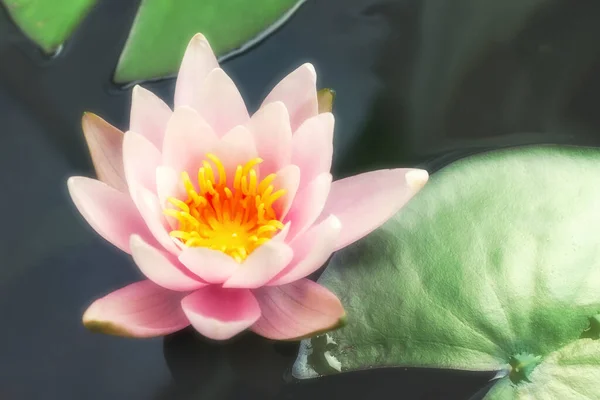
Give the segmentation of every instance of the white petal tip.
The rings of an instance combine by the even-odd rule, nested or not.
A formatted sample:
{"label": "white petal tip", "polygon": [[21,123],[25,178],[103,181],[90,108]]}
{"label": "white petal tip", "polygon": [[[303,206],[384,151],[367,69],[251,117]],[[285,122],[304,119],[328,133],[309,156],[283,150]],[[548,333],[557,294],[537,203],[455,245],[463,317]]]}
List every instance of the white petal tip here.
{"label": "white petal tip", "polygon": [[144,88],[137,84],[132,88],[132,103],[142,102],[147,95],[148,90],[144,89]]}
{"label": "white petal tip", "polygon": [[264,109],[265,108],[278,108],[281,110],[285,110],[287,113],[287,108],[284,102],[278,100],[265,105]]}
{"label": "white petal tip", "polygon": [[130,244],[130,248],[132,248],[140,246],[144,244],[144,242],[142,238],[137,234],[134,234],[130,236],[130,241],[129,239]]}
{"label": "white petal tip", "polygon": [[240,282],[232,282],[231,279],[226,281],[222,284],[223,289],[224,288],[229,289],[242,289],[247,288]]}
{"label": "white petal tip", "polygon": [[327,124],[331,125],[332,127],[335,123],[335,116],[330,112],[319,113],[319,117],[325,119]]}
{"label": "white petal tip", "polygon": [[193,43],[208,42],[205,36],[201,33],[197,33],[191,38],[190,43],[190,44]]}
{"label": "white petal tip", "polygon": [[136,84],[132,89],[132,101],[153,101],[156,99],[160,100],[155,96],[153,92],[143,87],[138,84]]}
{"label": "white petal tip", "polygon": [[72,176],[67,179],[67,184],[70,190],[72,187],[76,182],[78,177],[74,176]]}
{"label": "white petal tip", "polygon": [[198,49],[203,48],[211,49],[208,39],[202,34],[200,33],[196,33],[191,39],[187,47],[187,51],[194,48]]}
{"label": "white petal tip", "polygon": [[342,224],[340,220],[334,215],[333,215],[330,217],[331,219],[330,223],[332,228],[338,230],[342,228]]}
{"label": "white petal tip", "polygon": [[67,188],[72,197],[75,197],[75,193],[79,193],[78,190],[81,186],[80,185],[88,179],[91,179],[79,176],[72,176],[67,179]]}
{"label": "white petal tip", "polygon": [[314,67],[311,63],[306,63],[302,66],[305,68],[310,72],[312,76],[314,81],[316,82],[317,76],[316,71]]}
{"label": "white petal tip", "polygon": [[93,121],[89,121],[93,118],[98,118],[98,116],[97,115],[93,113],[88,111],[84,111],[82,115],[82,124],[91,124],[92,122]]}
{"label": "white petal tip", "polygon": [[174,107],[173,111],[174,113],[177,112],[178,114],[185,113],[190,113],[194,114],[199,115],[197,111],[192,107],[188,105],[180,105],[175,107]]}
{"label": "white petal tip", "polygon": [[419,169],[415,169],[410,171],[405,174],[405,178],[408,186],[416,192],[423,188],[426,183],[427,183],[429,176],[428,172],[424,170]]}

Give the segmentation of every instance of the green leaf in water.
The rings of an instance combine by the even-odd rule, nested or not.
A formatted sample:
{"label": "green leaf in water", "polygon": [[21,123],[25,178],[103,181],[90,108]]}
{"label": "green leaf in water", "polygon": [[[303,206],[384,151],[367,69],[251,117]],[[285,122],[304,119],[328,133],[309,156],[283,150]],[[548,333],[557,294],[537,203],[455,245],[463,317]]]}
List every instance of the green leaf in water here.
{"label": "green leaf in water", "polygon": [[589,318],[589,325],[587,329],[582,333],[581,337],[583,338],[600,339],[600,313]]}
{"label": "green leaf in water", "polygon": [[516,384],[524,382],[531,382],[530,377],[532,373],[539,364],[541,360],[541,357],[525,353],[521,353],[514,356],[510,358],[509,362],[510,368],[509,378],[512,382]]}
{"label": "green leaf in water", "polygon": [[243,48],[261,38],[285,20],[302,4],[304,0],[182,0],[175,1],[161,0],[142,0],[139,10],[119,61],[115,75],[115,82],[122,83],[171,76],[176,73],[189,40],[194,34],[201,32],[206,36],[217,56],[222,57]]}
{"label": "green leaf in water", "polygon": [[528,400],[532,399],[549,400],[588,400],[600,398],[600,340],[581,339],[569,344],[562,348],[549,354],[542,363],[531,372],[530,381],[524,384],[514,385],[508,377],[500,379],[486,395],[485,400]]}
{"label": "green leaf in water", "polygon": [[13,20],[25,34],[47,53],[54,53],[70,36],[73,31],[86,16],[97,0],[63,0],[59,1],[43,0],[1,0]]}
{"label": "green leaf in water", "polygon": [[[374,367],[403,366],[499,371],[505,376],[492,393],[508,400],[528,386],[537,399],[568,399],[563,393],[542,389],[543,383],[563,375],[575,382],[578,369],[570,366],[592,358],[599,346],[580,336],[590,325],[590,318],[600,310],[600,151],[596,149],[544,146],[497,151],[464,159],[436,173],[422,191],[390,221],[364,239],[335,254],[319,281],[339,296],[348,314],[347,327],[327,333],[326,340],[316,339],[304,341],[294,368],[294,376],[303,378]],[[574,390],[595,394],[589,398],[600,398],[600,387],[595,384]],[[590,381],[582,375],[578,381],[584,386]],[[588,368],[598,374],[598,361]]]}

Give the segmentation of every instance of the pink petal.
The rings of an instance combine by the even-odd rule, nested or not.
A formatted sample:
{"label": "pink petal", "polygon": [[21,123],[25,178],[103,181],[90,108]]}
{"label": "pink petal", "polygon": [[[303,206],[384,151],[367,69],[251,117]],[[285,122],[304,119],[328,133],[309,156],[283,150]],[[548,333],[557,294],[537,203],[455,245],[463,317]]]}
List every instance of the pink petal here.
{"label": "pink petal", "polygon": [[169,334],[181,330],[190,324],[180,305],[181,299],[188,293],[170,291],[159,286],[148,280],[137,282],[115,291],[95,301],[83,315],[83,323],[89,330],[109,334],[130,337],[154,337]]}
{"label": "pink petal", "polygon": [[162,149],[163,140],[166,129],[167,123],[172,113],[171,109],[159,98],[151,92],[137,85],[133,88],[132,95],[132,101],[130,119],[130,130],[138,133],[142,135],[147,139],[158,149]]}
{"label": "pink petal", "polygon": [[243,125],[247,123],[249,119],[248,112],[242,97],[234,83],[222,69],[218,68],[213,70],[208,74],[192,105],[214,130],[219,137],[238,125]]}
{"label": "pink petal", "polygon": [[137,209],[128,195],[117,190],[100,181],[83,177],[70,177],[68,181],[68,188],[73,201],[81,214],[91,226],[95,230],[105,239],[123,251],[130,253],[129,239],[132,234],[137,233],[147,238],[151,237],[146,226]]}
{"label": "pink petal", "polygon": [[122,147],[124,133],[95,114],[89,113],[84,113],[82,120],[82,125],[84,134],[91,156],[98,178],[102,181],[122,192],[127,192],[127,187],[123,165]]}
{"label": "pink petal", "polygon": [[199,280],[183,267],[176,258],[147,244],[139,235],[132,235],[130,242],[131,253],[136,264],[144,275],[153,282],[167,289],[178,291],[191,291],[206,286],[207,284]]}
{"label": "pink petal", "polygon": [[146,189],[140,188],[136,193],[136,197],[138,200],[137,206],[140,213],[151,233],[162,246],[171,253],[177,255],[181,252],[180,248],[175,244],[175,239],[171,237],[168,233],[171,229],[164,215],[163,210],[160,206],[157,196]]}
{"label": "pink petal", "polygon": [[205,281],[210,283],[219,284],[224,282],[230,278],[239,265],[232,257],[220,251],[202,247],[190,247],[184,249],[178,259],[192,272]]}
{"label": "pink petal", "polygon": [[291,223],[289,222],[285,224],[283,229],[274,236],[272,237],[270,241],[274,242],[285,243],[290,229]]}
{"label": "pink petal", "polygon": [[332,215],[319,224],[312,227],[301,235],[297,237],[289,244],[293,251],[294,257],[288,266],[272,280],[268,284],[269,286],[282,285],[292,282],[305,277],[314,272],[324,265],[333,252],[342,227],[341,223],[336,216]]}
{"label": "pink petal", "polygon": [[163,148],[163,164],[172,168],[179,173],[186,171],[189,173],[191,178],[195,177],[202,161],[206,159],[206,154],[213,152],[218,143],[218,139],[211,127],[202,118],[195,110],[189,107],[176,108],[167,126],[166,131]]}
{"label": "pink petal", "polygon": [[305,121],[295,133],[292,142],[292,164],[298,165],[302,171],[301,178],[300,187],[303,187],[321,173],[329,172],[332,164],[333,146],[334,116],[330,113],[322,113]]}
{"label": "pink petal", "polygon": [[318,107],[316,87],[316,73],[314,68],[311,64],[306,63],[295,70],[278,83],[263,102],[263,106],[276,101],[280,101],[284,103],[289,113],[291,127],[293,132],[307,119],[317,115],[318,111]]}
{"label": "pink petal", "polygon": [[145,188],[156,194],[156,168],[160,165],[161,159],[161,155],[157,148],[149,141],[145,137],[135,132],[129,131],[125,133],[123,145],[124,169],[131,196],[137,204],[136,193],[140,187]]}
{"label": "pink petal", "polygon": [[258,303],[252,293],[246,289],[227,289],[212,285],[196,291],[183,299],[181,303],[185,313],[194,328],[203,335],[211,339],[220,340],[228,339],[248,328],[259,318],[261,313]]}
{"label": "pink petal", "polygon": [[[289,165],[276,172],[276,177],[273,181],[274,191],[283,189],[287,191],[283,196],[274,203],[273,207],[280,219],[284,219],[292,205],[299,187],[301,176],[301,172],[298,166],[294,165]],[[261,168],[261,175],[263,176]]]}
{"label": "pink petal", "polygon": [[318,176],[297,193],[291,208],[284,221],[286,222],[291,221],[291,226],[289,236],[291,239],[302,233],[312,225],[321,214],[328,197],[332,180],[331,174],[327,173],[323,173]]}
{"label": "pink petal", "polygon": [[361,174],[333,182],[327,203],[320,218],[325,218],[331,214],[337,215],[341,222],[343,227],[334,250],[342,248],[363,237],[381,225],[400,210],[422,187],[427,182],[428,176],[427,171],[416,169],[395,169],[391,170],[379,170]]}
{"label": "pink petal", "polygon": [[219,67],[218,63],[209,43],[203,35],[198,33],[190,41],[185,52],[178,74],[175,88],[174,103],[176,108],[185,105],[192,105],[196,103],[196,98],[200,92],[207,75],[214,69]]}
{"label": "pink petal", "polygon": [[255,290],[254,293],[260,305],[262,316],[250,329],[258,334],[267,338],[279,340],[297,340],[340,327],[344,325],[346,316],[342,305],[337,297],[324,287],[307,279],[302,279],[284,286],[266,287]]}
{"label": "pink petal", "polygon": [[277,101],[269,104],[257,111],[252,117],[247,125],[254,137],[258,154],[264,161],[261,165],[261,172],[265,176],[278,170],[290,164],[291,156],[292,132],[290,127],[288,111],[282,102]]}
{"label": "pink petal", "polygon": [[[186,199],[187,195],[179,174],[171,168],[163,166],[159,166],[156,171],[156,176],[157,192],[160,208],[164,210],[167,209],[178,209],[166,200],[171,197],[179,199]],[[176,229],[179,224],[178,219],[164,215],[171,229]]]}
{"label": "pink petal", "polygon": [[246,288],[253,289],[262,286],[274,277],[285,268],[292,259],[293,255],[292,249],[284,243],[270,241],[262,245],[252,252],[244,262],[239,265],[232,275],[223,285],[224,288]]}
{"label": "pink petal", "polygon": [[[235,176],[235,172],[238,165],[244,165],[252,159],[257,157],[257,152],[253,137],[249,130],[243,126],[237,126],[222,137],[214,152],[220,159],[225,169],[229,187],[232,187]],[[260,170],[260,166],[255,168]]]}
{"label": "pink petal", "polygon": [[160,207],[164,209],[173,207],[166,201],[170,197],[174,197],[178,199],[184,199],[186,196],[186,192],[181,180],[180,175],[172,168],[164,166],[161,166],[156,169],[156,177],[157,191]]}

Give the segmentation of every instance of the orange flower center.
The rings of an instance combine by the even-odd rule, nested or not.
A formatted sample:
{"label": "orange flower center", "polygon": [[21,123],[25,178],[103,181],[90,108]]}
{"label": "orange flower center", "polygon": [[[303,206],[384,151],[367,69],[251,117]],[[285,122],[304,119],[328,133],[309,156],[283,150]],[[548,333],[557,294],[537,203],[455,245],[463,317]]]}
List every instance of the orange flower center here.
{"label": "orange flower center", "polygon": [[233,181],[228,183],[225,169],[219,158],[213,154],[206,154],[208,160],[204,160],[198,171],[197,188],[192,182],[187,172],[180,174],[188,197],[185,201],[172,197],[167,199],[176,209],[168,209],[163,212],[178,221],[178,228],[170,232],[171,236],[181,240],[187,247],[205,247],[221,251],[234,258],[237,262],[241,262],[258,247],[269,240],[284,227],[272,205],[287,192],[283,190],[274,190],[273,182],[277,174],[271,174],[260,180],[255,167],[264,160],[258,158],[252,159],[244,165],[237,165]]}

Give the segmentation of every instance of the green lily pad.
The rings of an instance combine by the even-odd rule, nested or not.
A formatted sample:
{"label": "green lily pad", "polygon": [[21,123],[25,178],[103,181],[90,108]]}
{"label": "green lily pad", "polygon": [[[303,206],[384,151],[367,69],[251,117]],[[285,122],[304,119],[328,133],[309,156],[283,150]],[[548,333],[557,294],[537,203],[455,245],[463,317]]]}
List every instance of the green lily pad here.
{"label": "green lily pad", "polygon": [[485,400],[523,400],[536,399],[585,400],[598,399],[600,394],[600,340],[583,339],[574,342],[557,351],[550,353],[542,363],[530,375],[531,382],[520,385],[514,385],[507,376],[498,381],[486,395]]}
{"label": "green lily pad", "polygon": [[[559,362],[562,347],[574,346],[583,353],[582,333],[590,327],[590,318],[600,311],[600,153],[597,149],[543,146],[496,151],[461,160],[435,174],[421,192],[393,218],[366,238],[335,254],[319,281],[339,296],[348,314],[348,324],[344,328],[304,342],[294,368],[294,376],[304,378],[375,367],[404,366],[490,371],[503,371],[506,376],[495,390],[532,385],[541,393],[535,399],[565,399],[542,391],[536,380],[541,372],[553,377],[566,367]],[[511,369],[522,361],[528,367],[522,377],[513,384]],[[510,398],[516,389],[507,390],[510,395],[495,398]],[[586,358],[582,355],[572,363]]]}
{"label": "green lily pad", "polygon": [[25,34],[47,53],[51,54],[58,50],[88,13],[97,0],[63,0],[59,1],[37,0],[1,0],[13,20]]}
{"label": "green lily pad", "polygon": [[302,4],[305,0],[255,0],[250,2],[246,0],[181,0],[175,1],[153,0],[142,0],[141,4],[117,67],[114,78],[117,83],[121,83],[172,76],[176,73],[189,40],[194,34],[201,32],[206,36],[217,56],[224,57],[243,49],[259,40],[282,23]]}

